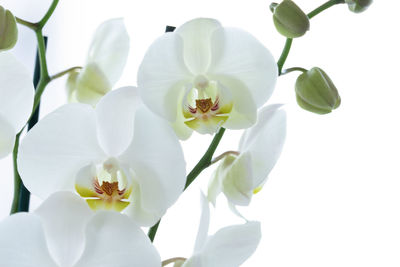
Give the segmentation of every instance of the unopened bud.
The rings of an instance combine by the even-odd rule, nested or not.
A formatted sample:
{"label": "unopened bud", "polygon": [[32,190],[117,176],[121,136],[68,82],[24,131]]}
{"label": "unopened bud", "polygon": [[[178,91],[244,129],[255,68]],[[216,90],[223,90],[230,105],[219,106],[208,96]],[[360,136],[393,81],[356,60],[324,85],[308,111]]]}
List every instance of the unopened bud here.
{"label": "unopened bud", "polygon": [[1,6],[0,7],[0,51],[8,50],[14,47],[17,41],[18,37],[18,30],[16,20],[14,16],[10,11],[5,9]]}
{"label": "unopened bud", "polygon": [[341,100],[338,91],[332,81],[326,73],[320,68],[315,67],[310,70],[305,72],[298,77],[296,81],[295,87],[297,103],[304,109],[318,114],[324,114],[329,113],[333,110],[339,107]]}
{"label": "unopened bud", "polygon": [[373,0],[346,0],[346,4],[347,3],[349,8],[352,12],[359,13],[363,12],[364,11],[372,4]]}
{"label": "unopened bud", "polygon": [[303,35],[308,31],[310,26],[309,19],[305,13],[291,0],[284,0],[278,5],[273,7],[274,9],[273,19],[275,26],[279,33],[283,35],[288,38],[294,38],[299,37]]}

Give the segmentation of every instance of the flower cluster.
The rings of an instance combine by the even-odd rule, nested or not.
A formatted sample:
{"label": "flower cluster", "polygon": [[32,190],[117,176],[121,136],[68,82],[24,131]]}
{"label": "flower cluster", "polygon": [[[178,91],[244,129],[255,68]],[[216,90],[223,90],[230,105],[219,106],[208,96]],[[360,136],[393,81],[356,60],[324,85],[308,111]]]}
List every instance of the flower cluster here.
{"label": "flower cluster", "polygon": [[[172,264],[176,267],[225,267],[240,266],[254,253],[261,239],[260,222],[248,220],[237,211],[236,206],[248,206],[255,193],[260,191],[281,154],[286,136],[286,113],[280,104],[265,105],[273,92],[279,74],[284,74],[282,62],[276,62],[267,48],[252,35],[240,29],[224,27],[216,19],[202,18],[194,19],[156,39],[147,50],[137,72],[137,87],[131,86],[111,90],[121,76],[128,57],[130,40],[122,19],[112,19],[101,24],[95,33],[84,66],[72,68],[51,77],[47,70],[42,30],[59,1],[54,1],[46,15],[37,23],[31,23],[14,17],[11,12],[0,7],[0,152],[0,159],[13,152],[16,178],[16,200],[22,201],[21,181],[29,192],[43,200],[42,204],[33,212],[17,213],[21,208],[13,208],[13,215],[0,222],[0,266],[83,267],[126,267],[131,266],[154,267]],[[160,220],[200,172],[213,164],[217,165],[209,182],[206,196],[201,192],[202,215],[192,256],[178,257],[162,261],[152,242]],[[321,114],[329,113],[340,105],[340,98],[336,88],[326,73],[318,68],[311,69],[293,68],[285,73],[300,69],[303,73],[296,82],[296,94],[299,105],[309,111]],[[8,50],[14,46],[18,38],[17,22],[29,27],[37,33],[40,58],[41,78],[35,92],[28,70]],[[67,86],[68,103],[45,116],[20,140],[24,127],[37,109],[41,95],[49,81],[68,73]],[[300,37],[309,29],[309,17],[291,0],[284,0],[280,5],[272,4],[273,18],[278,31],[289,38]],[[193,170],[187,175],[185,159],[180,141],[188,139],[193,132],[215,135],[209,149]],[[243,224],[224,227],[212,235],[208,235],[210,219],[209,203],[215,206],[220,192],[225,195],[233,212],[245,220]],[[212,158],[225,129],[244,130],[237,150],[228,151]],[[352,10],[362,2],[347,1]],[[142,227],[151,227],[148,236],[144,234]]]}

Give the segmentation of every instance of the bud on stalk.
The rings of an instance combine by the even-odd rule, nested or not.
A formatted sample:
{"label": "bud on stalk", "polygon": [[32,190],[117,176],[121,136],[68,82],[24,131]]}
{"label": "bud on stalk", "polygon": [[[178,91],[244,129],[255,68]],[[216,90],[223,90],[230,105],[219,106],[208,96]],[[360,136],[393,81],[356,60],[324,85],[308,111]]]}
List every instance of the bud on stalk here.
{"label": "bud on stalk", "polygon": [[324,114],[329,113],[333,110],[339,107],[341,100],[338,91],[332,81],[326,73],[322,69],[315,67],[310,70],[305,72],[298,77],[296,81],[295,88],[297,101],[300,107],[311,112],[319,114]]}
{"label": "bud on stalk", "polygon": [[273,2],[270,7],[273,12],[273,19],[275,26],[279,33],[288,38],[294,38],[302,36],[308,31],[310,26],[309,19],[305,13],[291,0],[284,0],[278,5]]}

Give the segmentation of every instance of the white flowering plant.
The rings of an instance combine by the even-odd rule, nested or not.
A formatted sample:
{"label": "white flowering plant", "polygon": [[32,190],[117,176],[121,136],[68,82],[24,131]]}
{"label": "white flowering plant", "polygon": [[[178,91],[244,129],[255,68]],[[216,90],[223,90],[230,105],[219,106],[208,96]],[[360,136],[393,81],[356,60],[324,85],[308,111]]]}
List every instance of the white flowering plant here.
{"label": "white flowering plant", "polygon": [[[249,206],[253,197],[265,184],[282,151],[286,135],[286,112],[281,104],[266,104],[273,93],[278,77],[296,71],[301,71],[295,85],[297,102],[304,110],[323,115],[339,107],[341,100],[335,85],[324,71],[316,67],[308,70],[301,67],[283,68],[294,38],[302,37],[309,29],[310,19],[328,8],[340,4],[348,4],[350,10],[358,13],[365,10],[372,1],[330,0],[306,15],[292,0],[271,4],[272,17],[278,32],[287,38],[285,46],[277,62],[269,50],[256,37],[241,29],[225,27],[216,19],[196,18],[178,27],[167,27],[167,32],[156,39],[147,50],[139,67],[136,86],[113,88],[122,75],[130,48],[130,37],[122,19],[111,19],[101,24],[95,32],[84,66],[74,67],[53,75],[49,73],[45,52],[46,46],[42,30],[58,5],[59,0],[53,0],[47,12],[40,21],[33,23],[14,16],[9,10],[0,7],[0,159],[12,153],[14,168],[14,198],[9,217],[0,222],[0,266],[56,266],[153,267],[170,265],[188,267],[226,267],[241,266],[256,250],[261,238],[261,222],[247,219],[237,210],[237,206]],[[200,192],[202,211],[197,237],[192,256],[162,259],[152,243],[162,218],[181,195],[204,170],[217,164],[205,194]],[[39,57],[37,84],[33,84],[28,70],[14,57],[12,49],[18,36],[17,23],[29,28],[36,33]],[[37,116],[42,95],[48,84],[67,74],[67,103],[39,120]],[[214,207],[221,192],[226,197],[232,212],[243,220],[243,224],[227,226],[209,236],[210,204]],[[194,132],[214,136],[205,154],[188,174],[180,140],[188,140]],[[218,156],[213,155],[227,130],[244,130],[238,148],[227,151]],[[29,211],[30,193],[43,201],[37,209]],[[146,236],[143,227],[150,228]]]}

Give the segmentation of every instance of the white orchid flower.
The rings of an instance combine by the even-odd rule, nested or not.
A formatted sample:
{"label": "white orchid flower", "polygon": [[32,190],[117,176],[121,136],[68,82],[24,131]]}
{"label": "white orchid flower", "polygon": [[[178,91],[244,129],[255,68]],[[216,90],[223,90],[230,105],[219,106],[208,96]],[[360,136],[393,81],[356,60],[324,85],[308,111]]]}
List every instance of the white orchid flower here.
{"label": "white orchid flower", "polygon": [[272,94],[278,74],[275,61],[271,54],[260,42],[247,32],[234,28],[225,28],[216,20],[212,19],[198,18],[185,23],[174,32],[165,34],[156,40],[150,47],[145,55],[138,72],[138,86],[144,102],[152,111],[171,122],[180,139],[187,139],[194,130],[202,134],[214,134],[221,126],[231,129],[239,129],[248,128],[256,122],[257,108],[261,107]]}
{"label": "white orchid flower", "polygon": [[18,160],[19,172],[26,187],[34,194],[44,199],[54,192],[65,190],[74,191],[84,197],[92,209],[112,209],[126,213],[142,226],[152,226],[177,199],[183,190],[185,183],[185,163],[182,150],[176,135],[167,123],[150,112],[144,106],[138,107],[140,101],[135,87],[125,87],[108,93],[98,104],[95,109],[88,105],[79,103],[64,105],[44,118],[30,131],[21,143]]}
{"label": "white orchid flower", "polygon": [[280,156],[286,136],[286,114],[280,105],[269,105],[260,110],[257,123],[252,127],[244,132],[241,138],[239,146],[239,155],[229,154],[224,158],[214,173],[209,185],[208,194],[208,198],[215,206],[216,198],[221,191],[225,194],[230,204],[244,206],[249,205],[253,195],[258,192],[266,181],[269,174]]}
{"label": "white orchid flower", "polygon": [[88,52],[86,63],[82,70],[76,71],[71,74],[67,83],[68,97],[70,102],[80,102],[95,105],[106,93],[110,91],[121,76],[126,63],[129,52],[130,40],[122,18],[108,20],[102,23],[97,29],[95,33]]}
{"label": "white orchid flower", "polygon": [[177,261],[174,266],[191,267],[238,267],[248,259],[254,252],[257,248],[261,238],[261,230],[259,222],[250,222],[240,225],[229,226],[221,229],[211,236],[208,236],[208,231],[210,218],[210,214],[208,202],[204,195],[201,193],[202,213],[193,255],[185,261]]}
{"label": "white orchid flower", "polygon": [[32,80],[25,66],[21,63],[9,52],[2,52],[0,55],[0,132],[0,158],[7,156],[13,149],[16,135],[25,125],[32,111],[34,95],[34,89]]}
{"label": "white orchid flower", "polygon": [[98,266],[107,267],[130,267],[134,266],[147,267],[161,267],[161,260],[159,254],[148,238],[139,227],[128,216],[111,211],[105,211],[94,213],[81,198],[70,192],[58,192],[50,196],[34,213],[18,213],[4,219],[0,224],[0,258],[1,256],[0,267],[94,267]]}

